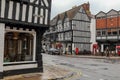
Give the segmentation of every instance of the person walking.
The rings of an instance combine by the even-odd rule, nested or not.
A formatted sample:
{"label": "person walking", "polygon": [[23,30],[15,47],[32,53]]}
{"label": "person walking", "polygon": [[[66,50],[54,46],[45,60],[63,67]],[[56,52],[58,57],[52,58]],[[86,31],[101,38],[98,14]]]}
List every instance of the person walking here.
{"label": "person walking", "polygon": [[106,51],[106,57],[109,57],[109,48],[107,46]]}

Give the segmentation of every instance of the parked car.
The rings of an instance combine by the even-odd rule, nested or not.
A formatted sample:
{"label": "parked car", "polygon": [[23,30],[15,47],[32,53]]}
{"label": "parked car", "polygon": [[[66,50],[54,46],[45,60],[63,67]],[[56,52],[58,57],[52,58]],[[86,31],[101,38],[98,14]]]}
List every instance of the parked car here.
{"label": "parked car", "polygon": [[50,48],[48,51],[48,54],[55,55],[60,55],[60,51],[59,50],[54,48]]}

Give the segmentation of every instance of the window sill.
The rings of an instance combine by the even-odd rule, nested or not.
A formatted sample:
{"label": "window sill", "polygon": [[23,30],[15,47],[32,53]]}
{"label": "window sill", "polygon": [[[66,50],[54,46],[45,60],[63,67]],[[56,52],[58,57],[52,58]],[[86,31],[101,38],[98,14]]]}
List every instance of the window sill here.
{"label": "window sill", "polygon": [[22,61],[20,62],[7,62],[3,63],[4,66],[15,65],[28,64],[34,64],[38,62],[34,61]]}

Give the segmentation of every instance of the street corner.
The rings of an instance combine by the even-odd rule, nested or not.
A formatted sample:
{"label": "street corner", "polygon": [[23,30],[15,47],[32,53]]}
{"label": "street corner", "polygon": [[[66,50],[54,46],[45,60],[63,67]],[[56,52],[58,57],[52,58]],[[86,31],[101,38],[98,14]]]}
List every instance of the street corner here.
{"label": "street corner", "polygon": [[79,79],[82,75],[82,74],[81,70],[71,68],[67,67],[63,66],[65,67],[61,66],[63,67],[59,66],[55,66],[51,65],[52,66],[49,65],[45,66],[44,64],[44,75],[46,76],[43,76],[43,80],[70,80]]}
{"label": "street corner", "polygon": [[30,73],[28,74],[24,74],[12,76],[3,77],[5,78],[1,80],[42,80],[42,73]]}
{"label": "street corner", "polygon": [[64,78],[70,77],[74,74],[73,73],[71,70],[62,68],[58,66],[50,65],[44,65],[44,72],[42,78],[44,80],[64,80]]}
{"label": "street corner", "polygon": [[44,72],[42,73],[34,73],[24,74],[12,76],[3,77],[5,78],[1,80],[67,80],[69,78],[70,80],[71,76],[72,78],[75,73],[71,70],[62,68],[58,66],[50,65],[44,65]]}

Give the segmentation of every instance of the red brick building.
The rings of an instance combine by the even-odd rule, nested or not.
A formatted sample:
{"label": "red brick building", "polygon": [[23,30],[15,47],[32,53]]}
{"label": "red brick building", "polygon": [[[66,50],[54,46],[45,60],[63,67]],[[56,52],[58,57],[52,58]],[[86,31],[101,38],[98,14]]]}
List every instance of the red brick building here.
{"label": "red brick building", "polygon": [[117,45],[120,45],[120,11],[117,11],[112,9],[111,11],[110,9],[110,11],[106,13],[101,11],[102,12],[99,12],[96,16],[96,40],[98,43],[100,52],[105,52],[106,48],[108,47],[110,51],[114,52],[117,50],[115,49]]}

